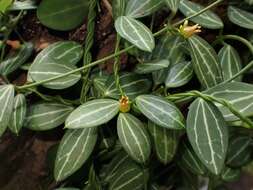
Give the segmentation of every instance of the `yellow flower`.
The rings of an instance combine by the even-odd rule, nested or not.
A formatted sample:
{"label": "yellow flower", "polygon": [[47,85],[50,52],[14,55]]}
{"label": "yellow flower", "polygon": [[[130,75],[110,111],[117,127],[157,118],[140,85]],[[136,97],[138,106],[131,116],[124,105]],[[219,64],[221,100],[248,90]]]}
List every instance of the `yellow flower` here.
{"label": "yellow flower", "polygon": [[192,36],[197,33],[200,33],[201,31],[201,26],[197,24],[192,26],[189,26],[188,24],[188,20],[186,20],[183,25],[180,26],[179,30],[180,34],[184,36],[186,38],[188,38]]}
{"label": "yellow flower", "polygon": [[124,113],[129,112],[131,108],[129,100],[130,99],[126,96],[122,96],[119,102],[120,102],[120,111]]}

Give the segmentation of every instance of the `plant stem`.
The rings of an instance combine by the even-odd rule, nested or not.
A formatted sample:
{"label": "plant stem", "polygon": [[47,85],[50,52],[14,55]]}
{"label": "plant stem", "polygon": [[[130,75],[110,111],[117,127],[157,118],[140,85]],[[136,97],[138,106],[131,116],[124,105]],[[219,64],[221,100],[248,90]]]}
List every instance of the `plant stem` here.
{"label": "plant stem", "polygon": [[[92,67],[105,62],[106,61],[110,59],[120,55],[130,50],[136,46],[132,45],[118,52],[91,63],[83,66],[79,68],[66,73],[58,76],[54,77],[41,81],[30,84],[25,85],[16,87],[17,89],[22,90],[40,85],[55,80],[59,79],[84,70],[85,69]],[[206,7],[200,11],[173,24],[172,26],[175,27],[185,22],[185,21],[195,17],[210,9],[218,4],[224,0],[218,0]],[[165,32],[169,29],[171,28],[171,26],[167,26],[165,27],[159,31],[153,34],[154,37],[158,36]]]}

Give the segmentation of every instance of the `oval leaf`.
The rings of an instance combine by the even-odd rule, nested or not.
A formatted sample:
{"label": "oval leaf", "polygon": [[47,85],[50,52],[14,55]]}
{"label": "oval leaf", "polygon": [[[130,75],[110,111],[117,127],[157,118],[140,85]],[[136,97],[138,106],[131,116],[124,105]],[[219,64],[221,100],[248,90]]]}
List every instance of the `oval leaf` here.
{"label": "oval leaf", "polygon": [[24,64],[31,55],[33,51],[33,44],[31,43],[24,43],[18,51],[13,54],[8,55],[5,61],[2,62],[0,66],[0,73],[3,75],[7,75],[11,73],[17,69],[23,64]]}
{"label": "oval leaf", "polygon": [[228,130],[224,119],[220,111],[212,103],[206,102],[201,99],[196,99],[190,107],[187,119],[187,135],[190,142],[194,150],[200,159],[207,168],[213,173],[217,175],[221,172],[223,168],[228,145]]}
{"label": "oval leaf", "polygon": [[25,96],[22,94],[18,94],[14,99],[14,106],[11,118],[9,124],[9,128],[13,133],[18,134],[24,123],[27,111],[27,107],[26,100]]}
{"label": "oval leaf", "polygon": [[12,5],[12,6],[8,9],[12,11],[23,10],[27,10],[36,9],[37,7],[36,2],[32,0],[27,0],[23,1],[14,1]]}
{"label": "oval leaf", "polygon": [[84,128],[86,129],[82,129],[68,130],[61,141],[58,149],[55,163],[54,174],[56,181],[61,181],[65,179],[71,175],[79,169],[89,157],[92,152],[97,140],[97,129],[95,128]]}
{"label": "oval leaf", "polygon": [[[237,110],[243,115],[247,117],[248,116],[252,116],[253,110],[253,85],[245,83],[239,82],[230,82],[232,83],[221,84],[206,91],[205,93],[214,96],[214,97],[224,99],[234,106],[233,107]],[[233,121],[240,120],[224,106],[220,104],[216,104],[216,105],[222,113],[224,118],[228,121]]]}
{"label": "oval leaf", "polygon": [[113,0],[112,3],[113,18],[116,20],[119,16],[123,16],[124,14],[126,3],[126,1],[124,0]]}
{"label": "oval leaf", "polygon": [[235,24],[244,28],[253,30],[253,14],[244,10],[237,8],[233,6],[229,6],[228,9],[228,16],[231,22],[233,22]]}
{"label": "oval leaf", "polygon": [[31,67],[31,68],[36,65],[48,63],[55,63],[67,65],[76,65],[83,55],[83,49],[81,45],[75,42],[71,41],[60,41],[62,42],[57,42],[50,45],[46,48],[41,51],[36,57]]}
{"label": "oval leaf", "polygon": [[153,139],[155,147],[156,154],[158,158],[162,163],[166,165],[167,164],[172,160],[176,153],[177,148],[179,140],[179,136],[177,131],[170,130],[159,126],[150,121],[148,123],[148,128],[151,135]]}
{"label": "oval leaf", "polygon": [[0,85],[0,121],[0,138],[5,131],[6,130],[10,120],[12,114],[14,101],[14,86],[12,85]]}
{"label": "oval leaf", "polygon": [[65,127],[74,129],[77,128],[84,128],[95,127],[105,123],[109,121],[115,116],[118,114],[119,110],[119,102],[114,100],[106,99],[98,99],[87,102],[80,106],[71,113],[67,119],[65,123]]}
{"label": "oval leaf", "polygon": [[[125,73],[120,75],[119,79],[121,86],[121,87],[126,95],[131,99],[134,99],[136,96],[147,93],[151,89],[152,83],[145,75],[140,75],[133,73]],[[104,92],[104,96],[113,98],[118,99],[119,99],[121,95],[117,87],[116,88],[115,78],[112,74],[108,79],[106,83],[106,88]]]}
{"label": "oval leaf", "polygon": [[126,9],[126,16],[128,16],[134,18],[138,18],[146,16],[151,14],[159,9],[163,4],[164,3],[160,0],[129,0]]}
{"label": "oval leaf", "polygon": [[124,16],[120,16],[122,17],[118,17],[115,23],[115,27],[118,34],[122,37],[130,42],[136,46],[141,50],[150,52],[154,49],[155,45],[154,38],[151,31],[145,25],[138,21],[130,17]]}
{"label": "oval leaf", "polygon": [[221,176],[222,180],[226,182],[233,182],[239,180],[239,179],[241,176],[241,170],[239,169],[234,169],[226,167],[223,171],[223,172]]}
{"label": "oval leaf", "polygon": [[50,28],[63,31],[73,29],[81,24],[86,16],[87,16],[88,12],[89,1],[87,0],[43,0],[40,4],[37,10],[37,16],[41,23]]}
{"label": "oval leaf", "polygon": [[248,163],[251,157],[252,153],[252,149],[251,145],[252,141],[251,137],[247,136],[232,136],[234,137],[230,139],[227,156],[226,163],[227,164],[232,167],[241,167]]}
{"label": "oval leaf", "polygon": [[183,129],[185,125],[184,124],[184,118],[181,112],[180,111],[173,103],[162,97],[151,95],[141,95],[136,98],[136,103],[141,112],[149,119],[158,125],[162,127],[168,128],[171,129]]}
{"label": "oval leaf", "polygon": [[[241,70],[242,66],[240,57],[237,51],[231,46],[226,44],[220,51],[218,55],[219,57],[219,62],[220,60],[223,76],[224,81],[225,81],[231,78]],[[240,76],[235,79],[232,81],[236,81],[240,82],[242,80],[242,76]]]}
{"label": "oval leaf", "polygon": [[145,74],[152,73],[152,72],[167,68],[169,67],[170,63],[168,60],[158,60],[160,61],[146,63],[138,64],[135,69],[135,72],[139,74]]}
{"label": "oval leaf", "polygon": [[149,158],[151,151],[151,145],[148,133],[144,126],[142,122],[135,117],[130,114],[126,113],[120,113],[118,117],[117,126],[117,130],[119,138],[120,141],[123,147],[130,156],[136,161],[140,163],[146,163]]}
{"label": "oval leaf", "polygon": [[115,177],[110,181],[108,190],[131,190],[129,189],[141,190],[144,188],[145,184],[145,175],[142,169],[137,164],[129,162],[125,165],[121,166],[117,171],[116,170]]}
{"label": "oval leaf", "polygon": [[193,70],[192,63],[190,62],[183,62],[176,64],[169,70],[168,75],[165,82],[167,88],[174,88],[182,86],[188,83],[191,79],[193,75]]}
{"label": "oval leaf", "polygon": [[[222,20],[214,13],[209,10],[208,10],[203,13],[195,17],[190,19],[192,21],[200,25],[205,28],[212,29],[219,29],[224,27]],[[191,16],[197,13],[203,9],[204,9],[204,7],[196,3],[186,0],[182,0],[180,1],[179,10],[187,17]]]}
{"label": "oval leaf", "polygon": [[213,86],[215,86],[222,81],[222,75],[219,62],[218,61],[218,57],[215,51],[212,47],[212,46],[208,44],[205,40],[198,36],[193,36],[188,39],[188,41],[189,47],[192,59],[193,65],[194,70],[200,82],[204,88],[209,88]]}
{"label": "oval leaf", "polygon": [[[41,81],[53,78],[67,73],[72,71],[76,69],[76,67],[75,66],[67,65],[52,63],[45,63],[43,64],[39,64],[35,66],[34,66],[32,70],[30,70],[29,74],[32,79],[37,82],[41,82]],[[66,76],[66,77],[51,81],[52,82],[43,83],[43,86],[47,88],[54,89],[64,89],[74,85],[76,83],[80,80],[81,76],[80,72],[79,72]]]}
{"label": "oval leaf", "polygon": [[42,131],[47,130],[58,127],[59,125],[63,124],[68,115],[70,114],[73,109],[73,107],[58,103],[50,102],[42,102],[30,106],[28,109],[27,114],[25,125],[27,128],[38,131]]}

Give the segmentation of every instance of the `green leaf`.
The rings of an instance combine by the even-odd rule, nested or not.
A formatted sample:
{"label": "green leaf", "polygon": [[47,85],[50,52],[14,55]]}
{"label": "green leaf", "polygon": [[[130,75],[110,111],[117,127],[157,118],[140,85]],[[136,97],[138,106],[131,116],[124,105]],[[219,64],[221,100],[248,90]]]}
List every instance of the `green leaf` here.
{"label": "green leaf", "polygon": [[243,0],[250,5],[253,5],[253,0]]}
{"label": "green leaf", "polygon": [[139,74],[146,74],[151,73],[155,71],[161,70],[165,68],[168,68],[170,64],[171,63],[167,60],[161,60],[157,61],[149,62],[146,63],[138,64],[135,69],[135,72]]}
{"label": "green leaf", "polygon": [[97,140],[97,129],[95,128],[84,128],[86,129],[82,129],[68,130],[61,141],[58,149],[55,163],[54,174],[56,181],[61,181],[65,179],[71,175],[79,169],[89,157],[91,154],[93,150]]}
{"label": "green leaf", "polygon": [[[208,90],[204,93],[214,96],[214,97],[224,99],[234,106],[233,107],[237,110],[243,115],[247,117],[248,116],[252,116],[253,110],[253,85],[245,83],[239,82],[230,82],[232,83],[221,84]],[[235,121],[240,119],[236,117],[236,116],[229,111],[228,108],[220,104],[216,104],[216,105],[222,113],[224,118],[228,121]]]}
{"label": "green leaf", "polygon": [[8,127],[9,125],[9,129],[14,133],[18,135],[19,132],[23,126],[25,119],[27,111],[27,107],[26,100],[25,96],[22,94],[18,94],[14,99],[14,105],[12,115]]}
{"label": "green leaf", "polygon": [[241,167],[248,163],[251,159],[252,151],[252,145],[251,147],[252,139],[250,138],[252,137],[239,135],[240,136],[232,136],[234,137],[230,139],[227,156],[226,163],[228,165],[232,167]]}
{"label": "green leaf", "polygon": [[218,61],[218,57],[215,51],[212,47],[212,46],[208,44],[205,40],[198,36],[192,36],[187,40],[188,42],[191,55],[192,59],[193,65],[194,70],[200,82],[204,88],[209,88],[213,86],[215,86],[222,81],[222,75],[219,62]]}
{"label": "green leaf", "polygon": [[126,9],[126,16],[128,16],[134,18],[138,18],[146,16],[151,14],[159,9],[163,5],[163,1],[159,0],[129,0]]}
{"label": "green leaf", "polygon": [[130,163],[123,165],[116,171],[115,176],[111,181],[110,181],[108,190],[133,190],[131,189],[138,190],[143,190],[143,189],[145,185],[145,175],[143,170],[137,164],[133,163],[130,162]]}
{"label": "green leaf", "polygon": [[156,154],[159,160],[165,165],[172,161],[173,157],[175,156],[179,140],[179,138],[178,131],[171,130],[158,126],[152,122],[150,120],[148,123],[148,128],[151,135],[153,139],[155,147]]}
{"label": "green leaf", "polygon": [[117,126],[117,130],[119,138],[120,141],[123,147],[130,156],[136,161],[140,163],[146,163],[149,158],[151,151],[151,145],[149,137],[149,135],[143,124],[140,120],[128,113],[120,113],[118,117]]}
{"label": "green leaf", "polygon": [[179,7],[180,0],[164,0],[165,2],[173,13],[176,13]]}
{"label": "green leaf", "polygon": [[70,114],[65,123],[65,127],[74,129],[77,128],[84,128],[95,127],[103,124],[108,122],[109,121],[118,114],[119,110],[119,102],[115,100],[107,99],[97,99],[85,103],[77,108]]}
{"label": "green leaf", "polygon": [[101,96],[105,93],[106,87],[106,81],[108,80],[108,76],[106,75],[102,75],[104,76],[99,76],[95,77],[92,81],[93,81],[93,85],[97,93]]}
{"label": "green leaf", "polygon": [[248,29],[253,30],[253,14],[250,12],[237,8],[233,6],[229,6],[228,9],[228,17],[230,20],[230,21],[239,26]]}
{"label": "green leaf", "polygon": [[28,109],[25,125],[25,127],[37,131],[42,131],[51,129],[55,128],[64,123],[64,122],[67,117],[71,112],[74,108],[72,106],[68,106],[60,103],[48,102],[42,102],[31,105]]}
{"label": "green leaf", "polygon": [[[220,29],[224,26],[222,21],[216,14],[209,10],[208,10],[203,13],[195,17],[190,19],[192,21],[200,25],[205,28],[212,29]],[[179,10],[187,17],[191,16],[197,13],[203,9],[205,8],[203,6],[193,2],[186,0],[182,0],[180,1]]]}
{"label": "green leaf", "polygon": [[[239,55],[237,51],[231,46],[226,44],[220,51],[218,55],[219,57],[219,62],[220,60],[223,76],[224,81],[230,79],[241,70],[242,66],[241,60]],[[242,80],[242,76],[240,76],[235,79],[235,80],[232,81],[236,81],[240,82]]]}
{"label": "green leaf", "polygon": [[204,175],[206,173],[206,169],[205,167],[197,156],[193,149],[192,148],[188,143],[184,142],[181,147],[179,155],[180,155],[180,158],[179,163],[181,166],[182,167],[186,168],[192,172],[193,173],[199,175]]}
{"label": "green leaf", "polygon": [[24,43],[18,51],[13,54],[12,53],[8,55],[6,59],[1,63],[0,68],[0,73],[3,75],[7,75],[19,68],[22,64],[24,64],[31,55],[33,51],[33,44],[31,43]]}
{"label": "green leaf", "polygon": [[180,111],[173,103],[162,97],[151,95],[141,95],[136,98],[136,103],[141,112],[149,119],[159,126],[171,129],[183,129],[185,125],[184,124],[184,118],[181,112]]}
{"label": "green leaf", "polygon": [[121,16],[120,18],[119,16],[115,22],[115,27],[117,32],[120,36],[133,44],[141,50],[150,52],[154,49],[155,45],[154,38],[150,29],[140,22],[130,17],[126,16]]}
{"label": "green leaf", "polygon": [[226,154],[228,145],[228,130],[224,119],[221,113],[215,105],[209,102],[205,102],[205,101],[201,99],[197,99],[190,106],[188,115],[187,120],[187,135],[190,142],[194,150],[200,159],[207,168],[214,174],[218,175],[222,171],[224,164]]}
{"label": "green leaf", "polygon": [[123,16],[125,11],[126,1],[124,0],[112,0],[112,4],[113,18],[116,20],[119,16]]}
{"label": "green leaf", "polygon": [[106,169],[105,173],[106,175],[105,181],[109,182],[112,178],[114,178],[116,173],[119,168],[133,161],[128,154],[124,151],[120,151],[112,160],[109,165]]}
{"label": "green leaf", "polygon": [[82,45],[72,41],[60,41],[62,42],[57,42],[50,45],[46,48],[41,51],[36,57],[31,67],[41,64],[50,63],[56,63],[66,65],[75,65],[79,62],[83,55],[83,50]]}
{"label": "green leaf", "polygon": [[0,3],[0,13],[5,13],[11,5],[13,2],[13,0],[1,0]]}
{"label": "green leaf", "polygon": [[37,10],[37,16],[39,20],[40,20],[42,24],[52,29],[64,31],[73,29],[77,27],[83,22],[85,17],[87,16],[88,12],[89,1],[87,0],[43,0],[40,4]]}
{"label": "green leaf", "polygon": [[[134,99],[136,96],[147,93],[151,89],[152,83],[148,77],[144,75],[140,75],[133,73],[124,73],[120,75],[119,79],[121,86],[121,87],[126,95],[131,99]],[[113,75],[111,75],[108,79],[105,86],[106,86],[106,88],[104,92],[104,96],[113,98],[118,99],[119,99],[121,95],[117,87],[116,86],[115,79]]]}
{"label": "green leaf", "polygon": [[8,125],[11,118],[12,113],[13,109],[14,99],[14,86],[12,85],[0,85],[0,121],[0,137],[1,137],[7,128]]}
{"label": "green leaf", "polygon": [[77,188],[69,187],[65,187],[63,188],[58,188],[54,190],[80,190]]}
{"label": "green leaf", "polygon": [[223,181],[228,182],[233,182],[239,180],[239,179],[241,175],[241,170],[239,169],[234,169],[226,167],[223,171],[221,177]]}
{"label": "green leaf", "polygon": [[16,0],[9,9],[9,10],[13,11],[22,10],[27,10],[36,9],[37,7],[36,2],[33,0],[18,1]]}
{"label": "green leaf", "polygon": [[193,75],[193,70],[192,63],[190,62],[181,62],[176,64],[169,70],[168,75],[165,82],[167,88],[174,88],[182,86],[188,83],[191,79]]}
{"label": "green leaf", "polygon": [[[34,81],[39,82],[65,74],[74,70],[78,68],[76,66],[66,65],[54,63],[45,63],[43,64],[39,64],[35,66],[31,69],[29,73],[31,77]],[[50,89],[55,89],[59,90],[60,89],[64,89],[72,86],[78,82],[81,78],[81,74],[82,73],[78,72],[67,76],[66,77],[51,81],[52,82],[43,83],[43,86]]]}

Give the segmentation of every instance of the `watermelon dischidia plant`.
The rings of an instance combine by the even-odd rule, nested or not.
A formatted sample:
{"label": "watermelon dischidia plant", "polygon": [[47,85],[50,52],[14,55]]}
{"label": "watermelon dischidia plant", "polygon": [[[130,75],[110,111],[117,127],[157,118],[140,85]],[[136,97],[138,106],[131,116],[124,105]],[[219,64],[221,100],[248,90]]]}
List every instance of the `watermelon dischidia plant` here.
{"label": "watermelon dischidia plant", "polygon": [[[77,190],[157,190],[161,189],[196,190],[204,186],[210,190],[227,189],[226,184],[237,180],[247,165],[252,162],[253,128],[253,82],[252,78],[253,58],[253,0],[210,1],[170,0],[48,0],[35,1],[0,0],[0,76],[1,80],[0,91],[0,134],[2,138],[8,130],[17,135],[22,135],[22,131],[52,131],[55,135],[64,134],[55,148],[53,169],[49,171],[51,181],[56,181],[54,189]],[[34,14],[40,25],[52,33],[61,36],[61,40],[40,45],[40,51],[33,40],[24,40],[20,31],[21,25],[29,14]],[[101,16],[102,12],[109,12],[115,39],[112,43],[112,54],[98,58],[96,31],[102,23],[96,22]],[[70,31],[74,31],[85,23],[86,29],[82,43],[64,38]],[[14,81],[22,74],[26,81],[20,84]],[[110,72],[101,65],[109,62]]]}

